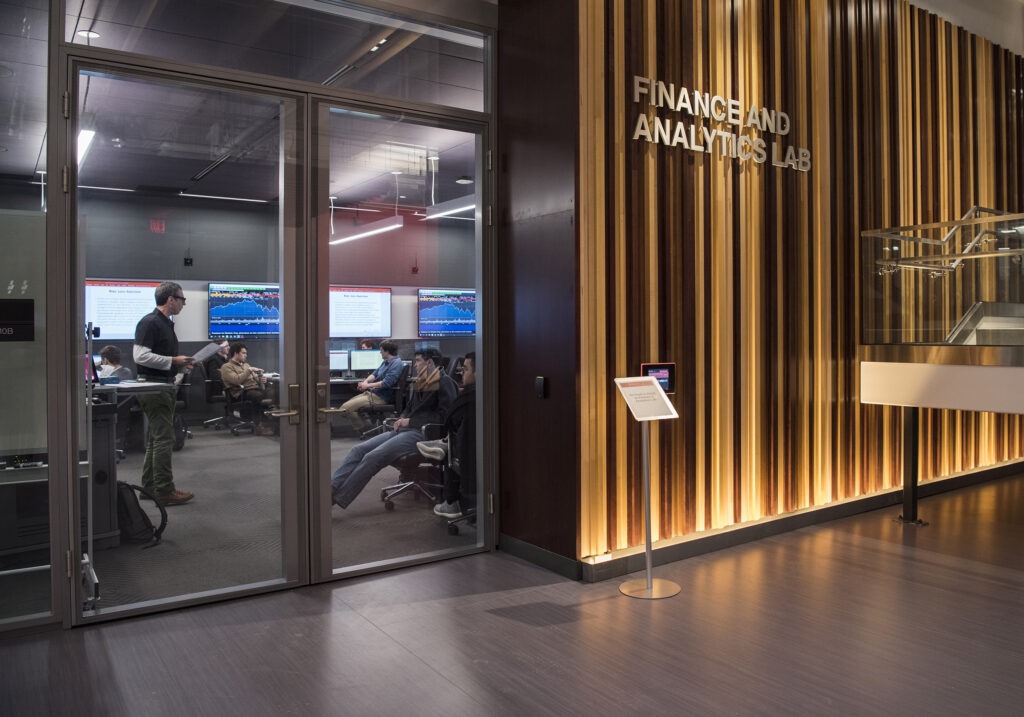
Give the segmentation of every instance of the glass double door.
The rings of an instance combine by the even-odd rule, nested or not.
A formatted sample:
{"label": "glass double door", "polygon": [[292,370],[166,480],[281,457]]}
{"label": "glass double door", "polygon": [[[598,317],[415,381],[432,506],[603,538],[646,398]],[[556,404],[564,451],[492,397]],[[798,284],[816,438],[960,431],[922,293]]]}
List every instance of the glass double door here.
{"label": "glass double door", "polygon": [[[79,470],[70,499],[75,551],[75,620],[80,622],[296,585],[483,547],[482,528],[472,519],[451,526],[432,509],[452,491],[450,459],[430,460],[415,452],[375,466],[345,509],[333,504],[331,478],[351,454],[399,435],[391,423],[411,401],[440,420],[451,401],[473,389],[462,385],[466,355],[477,350],[479,132],[343,107],[338,102],[94,65],[73,66],[68,138],[78,334],[72,362],[81,411],[76,417]],[[161,534],[130,536],[124,502],[134,494]],[[478,497],[475,460],[462,484],[460,512],[473,513]],[[383,361],[394,356],[401,366],[401,383],[379,386]]]}

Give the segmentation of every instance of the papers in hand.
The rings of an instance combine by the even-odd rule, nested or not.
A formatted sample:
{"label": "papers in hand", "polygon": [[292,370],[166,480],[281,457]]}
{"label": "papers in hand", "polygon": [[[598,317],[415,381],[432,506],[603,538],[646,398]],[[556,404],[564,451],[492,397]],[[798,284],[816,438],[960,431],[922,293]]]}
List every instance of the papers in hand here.
{"label": "papers in hand", "polygon": [[210,342],[194,354],[192,358],[195,363],[201,363],[218,352],[223,345],[215,342]]}

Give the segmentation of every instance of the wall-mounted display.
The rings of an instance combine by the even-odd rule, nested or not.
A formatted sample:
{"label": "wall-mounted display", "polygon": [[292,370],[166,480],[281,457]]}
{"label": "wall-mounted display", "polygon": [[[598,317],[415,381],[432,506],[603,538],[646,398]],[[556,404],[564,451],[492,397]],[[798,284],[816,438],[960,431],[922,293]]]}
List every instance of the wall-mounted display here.
{"label": "wall-mounted display", "polygon": [[280,290],[278,285],[244,283],[210,283],[208,299],[209,323],[209,339],[246,339],[276,336],[280,333]]}
{"label": "wall-mounted display", "polygon": [[476,335],[476,291],[472,289],[428,289],[420,288],[418,292],[417,314],[418,318],[418,333],[420,337],[470,337]]}
{"label": "wall-mounted display", "polygon": [[331,338],[387,338],[391,336],[392,316],[391,309],[392,289],[384,287],[352,287],[331,285],[329,289],[329,329]]}
{"label": "wall-mounted display", "polygon": [[149,281],[85,279],[85,321],[100,329],[99,339],[108,341],[119,340],[134,340],[136,324],[144,316],[152,312],[155,306],[154,291],[160,282]]}

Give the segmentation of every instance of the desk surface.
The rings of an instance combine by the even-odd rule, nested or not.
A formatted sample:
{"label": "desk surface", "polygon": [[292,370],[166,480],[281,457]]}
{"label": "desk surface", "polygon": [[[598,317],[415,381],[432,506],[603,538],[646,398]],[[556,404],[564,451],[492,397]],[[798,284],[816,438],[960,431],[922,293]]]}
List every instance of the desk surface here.
{"label": "desk surface", "polygon": [[115,397],[120,393],[133,394],[156,393],[163,391],[171,390],[175,391],[179,388],[178,384],[158,382],[123,381],[119,383],[93,385],[92,389],[93,395],[110,395]]}
{"label": "desk surface", "polygon": [[[356,377],[330,377],[329,382],[334,385],[355,385],[364,380],[364,378]],[[281,379],[280,375],[267,375],[267,379],[268,383],[280,383]]]}

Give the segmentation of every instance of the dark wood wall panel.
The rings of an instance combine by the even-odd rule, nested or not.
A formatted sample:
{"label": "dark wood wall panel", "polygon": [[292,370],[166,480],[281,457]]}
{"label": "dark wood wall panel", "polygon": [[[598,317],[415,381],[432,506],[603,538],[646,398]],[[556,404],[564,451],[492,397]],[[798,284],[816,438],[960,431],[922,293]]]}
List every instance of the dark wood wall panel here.
{"label": "dark wood wall panel", "polygon": [[[497,164],[499,174],[498,307],[498,355],[480,367],[485,374],[497,365],[499,393],[500,532],[565,557],[577,554],[579,489],[578,318],[579,290],[575,221],[577,190],[577,46],[572,29],[578,26],[574,4],[522,0],[502,5],[500,19],[501,48],[497,111],[501,126]],[[535,377],[546,378],[546,393],[539,397],[534,390]]]}
{"label": "dark wood wall panel", "polygon": [[[581,559],[635,546],[642,541],[639,430],[614,392],[611,377],[634,374],[643,360],[677,361],[679,421],[663,423],[651,432],[656,535],[669,540],[885,490],[899,484],[901,447],[899,411],[858,404],[861,310],[894,317],[885,326],[908,338],[917,329],[894,291],[862,293],[861,230],[953,219],[975,203],[1011,211],[1024,210],[1024,160],[1022,152],[1024,60],[900,0],[580,0],[580,116],[579,175]],[[752,104],[787,111],[793,124],[788,137],[764,137],[811,149],[812,170],[801,172],[630,140],[634,121],[641,108],[630,100],[634,74],[739,100],[744,112]],[[925,410],[922,420],[922,474],[929,479],[1021,457],[1023,428],[1018,417]],[[940,319],[955,315],[978,279],[956,278],[934,310]],[[926,277],[900,278],[899,296],[924,298]],[[647,109],[647,115],[683,119],[679,114]]]}

